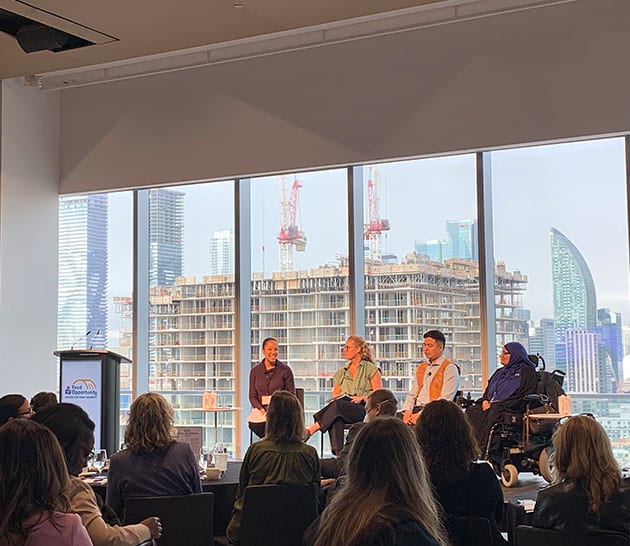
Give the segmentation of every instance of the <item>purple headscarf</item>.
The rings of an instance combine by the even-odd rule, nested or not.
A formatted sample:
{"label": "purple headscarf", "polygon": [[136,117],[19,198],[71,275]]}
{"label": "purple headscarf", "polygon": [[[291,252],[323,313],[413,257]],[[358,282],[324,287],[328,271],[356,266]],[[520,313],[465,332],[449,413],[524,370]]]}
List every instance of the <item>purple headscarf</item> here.
{"label": "purple headscarf", "polygon": [[530,366],[535,369],[534,365],[529,359],[527,351],[522,344],[515,342],[508,342],[504,347],[510,353],[510,358],[507,364],[496,371],[490,379],[487,389],[486,399],[492,402],[499,402],[508,398],[520,387],[521,381],[521,372],[524,366]]}

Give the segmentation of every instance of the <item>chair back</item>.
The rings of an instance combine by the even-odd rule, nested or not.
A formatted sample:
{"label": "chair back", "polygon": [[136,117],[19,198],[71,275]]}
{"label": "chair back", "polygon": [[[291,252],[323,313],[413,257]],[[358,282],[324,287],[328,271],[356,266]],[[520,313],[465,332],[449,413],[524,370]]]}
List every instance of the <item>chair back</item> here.
{"label": "chair back", "polygon": [[244,494],[240,534],[240,546],[293,546],[302,544],[302,536],[307,527],[315,520],[318,514],[317,494],[319,485],[315,484],[289,485],[279,485],[274,484],[251,486],[246,488]]}
{"label": "chair back", "polygon": [[303,413],[304,413],[304,396],[305,392],[304,388],[296,388],[296,396],[300,402]]}
{"label": "chair back", "polygon": [[620,533],[603,530],[597,534],[585,535],[572,535],[552,530],[539,528],[523,525],[519,525],[516,529],[516,542],[517,546],[600,546],[630,546],[630,538]]}
{"label": "chair back", "polygon": [[488,519],[475,515],[468,515],[466,516],[453,516],[448,518],[449,529],[452,541],[454,546],[493,546],[493,540],[490,522]]}
{"label": "chair back", "polygon": [[163,531],[161,538],[155,541],[158,546],[212,546],[214,542],[214,497],[213,493],[202,493],[189,495],[173,496],[141,497],[127,499],[125,507],[125,524],[136,524],[149,517],[156,516],[162,521]]}

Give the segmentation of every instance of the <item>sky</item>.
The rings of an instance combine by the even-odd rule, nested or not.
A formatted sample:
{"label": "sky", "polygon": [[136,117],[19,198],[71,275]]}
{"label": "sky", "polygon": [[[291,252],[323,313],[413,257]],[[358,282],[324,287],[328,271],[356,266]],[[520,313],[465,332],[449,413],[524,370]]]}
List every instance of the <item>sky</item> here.
{"label": "sky", "polygon": [[[525,307],[531,309],[533,319],[553,317],[550,245],[550,227],[558,229],[579,249],[589,266],[596,286],[598,307],[608,307],[630,318],[628,271],[629,267],[623,138],[524,148],[492,152],[492,188],[495,260],[504,261],[509,272],[517,270],[529,276],[529,285],[523,299]],[[403,257],[414,249],[414,241],[446,237],[445,221],[476,218],[475,177],[475,155],[465,155],[381,164],[378,169],[381,217],[390,220],[391,230],[382,237],[383,252]],[[308,238],[306,252],[294,252],[294,269],[299,270],[337,262],[339,256],[348,254],[345,169],[336,169],[286,176],[284,180],[288,191],[296,176],[300,183],[298,224]],[[184,275],[195,275],[199,282],[209,266],[209,241],[213,231],[233,228],[233,199],[231,181],[178,188],[185,191],[185,242]],[[279,186],[281,179],[275,176],[252,180],[252,270],[269,273],[279,270],[277,235],[280,227]],[[132,192],[110,193],[110,294],[128,296],[131,292]],[[366,181],[370,170],[365,168]]]}

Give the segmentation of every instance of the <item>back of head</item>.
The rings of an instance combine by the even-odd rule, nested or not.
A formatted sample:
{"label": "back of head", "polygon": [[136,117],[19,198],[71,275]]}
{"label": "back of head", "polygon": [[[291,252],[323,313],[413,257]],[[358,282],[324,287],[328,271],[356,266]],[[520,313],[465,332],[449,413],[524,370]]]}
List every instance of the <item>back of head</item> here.
{"label": "back of head", "polygon": [[288,391],[280,390],[273,394],[267,411],[266,420],[265,438],[280,443],[301,443],[303,438],[304,430],[303,410],[297,397]]}
{"label": "back of head", "polygon": [[553,443],[556,450],[555,460],[559,481],[568,480],[581,484],[586,491],[589,501],[589,508],[591,512],[598,512],[602,504],[609,498],[611,494],[618,490],[621,482],[621,474],[620,469],[613,455],[610,441],[603,427],[592,417],[585,415],[579,415],[570,418],[554,433]]}
{"label": "back of head", "polygon": [[31,420],[15,419],[0,428],[0,543],[15,543],[6,541],[7,537],[12,535],[24,539],[28,530],[23,523],[26,518],[35,513],[43,511],[51,512],[55,510],[66,511],[68,506],[63,496],[68,484],[68,476],[60,446],[52,432],[42,425]]}
{"label": "back of head", "polygon": [[94,445],[94,435],[95,425],[86,412],[80,407],[74,404],[66,403],[61,403],[54,406],[45,408],[36,413],[32,419],[48,427],[56,436],[64,453],[68,471],[72,475],[77,475],[85,465],[88,456]]}
{"label": "back of head", "polygon": [[472,427],[462,410],[454,402],[440,399],[431,402],[425,406],[420,415],[416,424],[416,435],[433,483],[448,483],[468,474],[472,464],[479,456],[479,450]]}
{"label": "back of head", "polygon": [[27,400],[22,394],[8,394],[0,397],[0,425],[7,423],[12,418],[17,418],[21,407]]}
{"label": "back of head", "polygon": [[140,395],[131,405],[128,422],[125,431],[125,443],[133,453],[147,452],[168,447],[174,440],[174,423],[173,408],[164,397],[156,393],[151,392]]}
{"label": "back of head", "polygon": [[391,525],[400,517],[414,519],[443,545],[443,534],[439,521],[438,513],[419,448],[410,428],[397,418],[375,418],[363,426],[355,438],[348,460],[346,485],[334,498],[323,514],[316,546],[358,545],[379,525]]}
{"label": "back of head", "polygon": [[387,389],[378,389],[369,394],[366,406],[366,412],[374,408],[378,408],[378,416],[387,417],[394,417],[396,414],[398,401],[392,392]]}
{"label": "back of head", "polygon": [[33,412],[37,413],[39,411],[47,407],[54,406],[58,403],[57,396],[55,393],[51,392],[41,391],[36,394],[32,397],[30,402]]}
{"label": "back of head", "polygon": [[443,333],[439,330],[429,330],[423,334],[423,338],[427,338],[428,337],[433,339],[441,344],[442,348],[444,348],[446,344],[446,339]]}

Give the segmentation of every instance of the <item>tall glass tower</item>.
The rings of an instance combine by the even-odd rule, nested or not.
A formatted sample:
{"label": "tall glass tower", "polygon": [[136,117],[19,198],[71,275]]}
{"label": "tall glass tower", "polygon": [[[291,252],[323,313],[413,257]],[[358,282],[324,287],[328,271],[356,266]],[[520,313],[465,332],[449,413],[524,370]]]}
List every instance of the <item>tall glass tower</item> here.
{"label": "tall glass tower", "polygon": [[92,347],[96,349],[104,349],[107,344],[108,323],[107,308],[108,274],[108,198],[106,194],[63,197],[60,199],[59,214],[59,283],[58,306],[58,348],[63,349]]}
{"label": "tall glass tower", "polygon": [[552,274],[554,307],[554,316],[556,331],[556,341],[561,342],[565,341],[566,330],[572,328],[593,330],[596,324],[596,295],[594,282],[591,273],[585,260],[579,251],[568,238],[556,229],[551,228],[551,239]]}
{"label": "tall glass tower", "polygon": [[234,273],[234,236],[232,230],[222,230],[220,231],[214,231],[210,240],[209,251],[210,264],[209,271],[210,275],[229,275]]}
{"label": "tall glass tower", "polygon": [[152,189],[149,194],[150,222],[149,230],[150,248],[150,287],[175,285],[175,279],[182,275],[183,265],[184,211],[184,201],[185,193],[181,191],[168,189]]}

